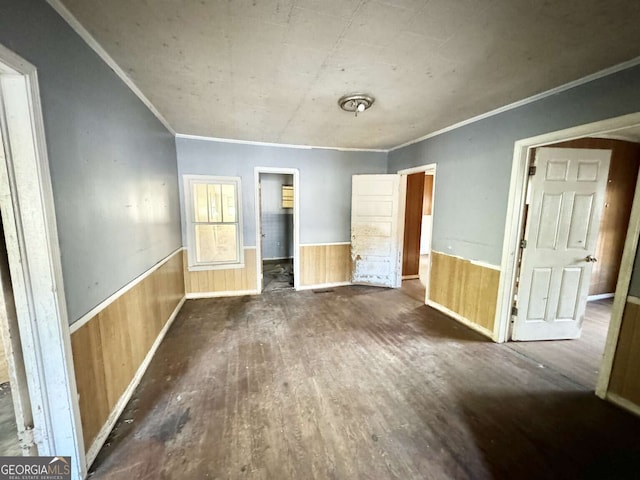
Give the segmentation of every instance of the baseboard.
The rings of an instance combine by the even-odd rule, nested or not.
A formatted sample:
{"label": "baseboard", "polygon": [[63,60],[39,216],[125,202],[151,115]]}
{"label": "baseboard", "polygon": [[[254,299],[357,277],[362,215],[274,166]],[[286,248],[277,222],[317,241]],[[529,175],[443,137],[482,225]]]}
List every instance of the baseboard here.
{"label": "baseboard", "polygon": [[451,317],[455,320],[485,336],[494,341],[493,332],[489,330],[482,326],[478,325],[474,323],[468,319],[453,311],[437,303],[427,299],[426,304],[427,305]]}
{"label": "baseboard", "polygon": [[209,292],[203,292],[187,293],[186,296],[187,299],[201,299],[206,298],[229,297],[238,296],[253,295],[257,295],[260,293],[256,290],[238,290],[236,291],[231,291]]}
{"label": "baseboard", "polygon": [[101,429],[86,454],[87,469],[91,466],[116,423],[141,380],[157,350],[180,310],[184,304],[186,297],[182,297],[180,301],[165,324],[137,371],[128,387],[118,401],[114,409],[110,414],[106,422]]}
{"label": "baseboard", "polygon": [[420,278],[419,275],[405,275],[407,276],[402,276],[402,280],[409,280],[418,279]]}
{"label": "baseboard", "polygon": [[304,290],[308,290],[328,288],[347,286],[352,285],[352,283],[350,282],[335,282],[331,283],[319,284],[312,285],[308,285],[298,286],[296,290],[300,291]]}
{"label": "baseboard", "polygon": [[274,257],[272,258],[263,258],[263,262],[272,261],[289,260],[293,260],[293,257]]}
{"label": "baseboard", "polygon": [[603,294],[590,295],[587,297],[587,301],[594,301],[611,298],[614,298],[615,294],[616,293],[607,293]]}
{"label": "baseboard", "polygon": [[613,393],[606,393],[606,400],[607,400],[619,407],[637,416],[640,416],[640,406],[636,404]]}

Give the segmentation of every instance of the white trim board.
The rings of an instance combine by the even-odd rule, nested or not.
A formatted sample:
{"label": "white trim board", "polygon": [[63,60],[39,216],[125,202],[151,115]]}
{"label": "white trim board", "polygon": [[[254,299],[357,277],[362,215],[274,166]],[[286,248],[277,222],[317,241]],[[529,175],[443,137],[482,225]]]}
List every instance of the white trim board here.
{"label": "white trim board", "polygon": [[118,400],[114,408],[111,412],[107,420],[100,430],[86,454],[87,460],[87,468],[91,466],[107,438],[132,396],[148,367],[156,352],[185,302],[186,298],[182,298],[163,327],[135,374],[132,380],[122,395]]}
{"label": "white trim board", "polygon": [[628,297],[627,295],[627,303],[631,303],[633,304],[640,305],[640,298],[633,296],[629,295]]}
{"label": "white trim board", "polygon": [[640,406],[624,398],[623,398],[616,394],[612,393],[608,393],[606,396],[606,400],[607,400],[619,407],[637,416],[640,416]]}
{"label": "white trim board", "polygon": [[587,302],[601,300],[611,298],[612,298],[616,295],[613,293],[606,293],[604,294],[599,294],[589,295],[587,298]]}
{"label": "white trim board", "polygon": [[162,260],[127,284],[121,288],[81,317],[70,326],[70,333],[72,334],[79,329],[121,296],[130,290],[170,260],[174,256],[184,250],[184,247],[180,247]]}
{"label": "white trim board", "polygon": [[310,285],[306,285],[298,287],[299,291],[307,290],[322,289],[347,286],[354,285],[348,281],[346,282],[338,282],[319,284]]}
{"label": "white trim board", "polygon": [[307,247],[328,246],[350,245],[352,243],[348,241],[346,242],[337,242],[317,243],[308,243],[300,244],[301,247]]}
{"label": "white trim board", "polygon": [[397,146],[393,147],[388,150],[390,152],[418,143],[422,141],[482,120],[529,104],[585,84],[627,69],[640,65],[640,55],[638,57],[602,70],[565,84],[537,94],[473,117],[424,135],[414,140],[409,141]]}
{"label": "white trim board", "polygon": [[431,300],[427,299],[425,303],[426,305],[435,309],[457,321],[475,331],[481,334],[491,340],[494,333],[484,327],[483,327],[472,322],[466,318],[442,305]]}
{"label": "white trim board", "polygon": [[406,175],[424,172],[426,176],[426,174],[435,174],[436,169],[438,165],[435,163],[428,164],[399,170],[395,173],[402,175]]}
{"label": "white trim board", "polygon": [[254,295],[258,295],[261,293],[256,290],[238,290],[236,291],[230,291],[208,292],[199,292],[187,293],[186,296],[187,299],[202,299],[207,298],[230,297],[239,296]]}
{"label": "white trim board", "polygon": [[345,147],[325,146],[314,146],[266,142],[223,138],[177,133],[176,138],[217,142],[222,143],[241,144],[245,145],[287,148],[310,150],[316,149],[342,151],[349,152],[363,152],[386,153],[390,150],[386,149],[378,149],[356,148]]}
{"label": "white trim board", "polygon": [[66,7],[60,0],[46,0],[50,5],[69,25],[98,55],[146,106],[164,126],[171,134],[175,136],[176,132],[165,118],[110,55]]}

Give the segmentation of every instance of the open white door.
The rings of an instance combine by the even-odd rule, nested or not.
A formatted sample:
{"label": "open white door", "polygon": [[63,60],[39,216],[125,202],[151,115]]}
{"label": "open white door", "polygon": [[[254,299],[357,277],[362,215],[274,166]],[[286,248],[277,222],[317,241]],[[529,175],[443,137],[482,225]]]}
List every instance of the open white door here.
{"label": "open white door", "polygon": [[397,288],[401,286],[401,264],[402,232],[399,224],[400,190],[400,175],[390,174],[388,175],[353,175],[352,180],[352,221],[351,225],[352,241],[351,245],[352,265],[352,283]]}
{"label": "open white door", "polygon": [[525,235],[526,246],[523,251],[518,290],[517,312],[513,333],[513,340],[543,340],[579,338],[586,305],[593,262],[598,261],[594,257],[608,174],[611,150],[555,148],[537,148],[535,163],[535,172],[530,181],[528,194],[530,199]]}

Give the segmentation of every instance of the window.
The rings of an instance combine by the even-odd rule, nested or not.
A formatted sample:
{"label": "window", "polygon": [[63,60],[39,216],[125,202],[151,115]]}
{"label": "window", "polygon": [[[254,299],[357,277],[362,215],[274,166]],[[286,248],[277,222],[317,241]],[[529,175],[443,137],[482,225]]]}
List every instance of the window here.
{"label": "window", "polygon": [[243,266],[242,231],[241,210],[238,206],[241,198],[240,177],[218,177],[194,175],[185,175],[184,179],[185,191],[185,207],[187,223],[187,244],[190,270],[224,268],[238,268]]}

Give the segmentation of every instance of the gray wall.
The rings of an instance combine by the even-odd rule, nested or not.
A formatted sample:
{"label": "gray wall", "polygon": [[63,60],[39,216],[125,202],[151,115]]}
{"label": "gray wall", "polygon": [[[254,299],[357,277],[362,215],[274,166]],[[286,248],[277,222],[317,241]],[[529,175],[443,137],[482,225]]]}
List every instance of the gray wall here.
{"label": "gray wall", "polygon": [[433,250],[499,265],[501,260],[511,167],[515,141],[541,134],[621,115],[640,111],[640,67],[635,67],[580,86],[521,107],[468,125],[389,153],[388,172],[394,173],[403,168],[437,162],[434,211]]}
{"label": "gray wall", "polygon": [[311,243],[350,242],[351,179],[352,174],[387,173],[386,153],[341,151],[322,149],[303,149],[228,143],[178,137],[176,141],[178,158],[178,170],[180,175],[189,174],[240,176],[242,180],[244,246],[255,246],[254,167],[299,168],[300,188],[300,240],[302,244]]}
{"label": "gray wall", "polygon": [[293,175],[270,174],[266,173],[260,175],[261,189],[262,245],[262,255],[264,259],[293,258],[293,209],[287,208],[282,208],[282,185],[293,185]]}
{"label": "gray wall", "polygon": [[0,0],[0,42],[36,66],[38,71],[62,260],[62,265],[69,318],[72,323],[106,298],[155,264],[181,245],[175,145],[173,137],[147,108],[44,0]]}

